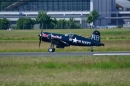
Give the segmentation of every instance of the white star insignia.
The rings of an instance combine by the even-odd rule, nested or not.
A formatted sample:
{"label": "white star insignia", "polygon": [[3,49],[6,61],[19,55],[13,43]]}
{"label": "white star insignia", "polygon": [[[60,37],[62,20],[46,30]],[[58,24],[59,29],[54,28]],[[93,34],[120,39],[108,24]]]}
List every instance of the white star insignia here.
{"label": "white star insignia", "polygon": [[74,40],[73,38],[73,42],[76,43],[77,43],[78,39],[77,41],[76,36]]}

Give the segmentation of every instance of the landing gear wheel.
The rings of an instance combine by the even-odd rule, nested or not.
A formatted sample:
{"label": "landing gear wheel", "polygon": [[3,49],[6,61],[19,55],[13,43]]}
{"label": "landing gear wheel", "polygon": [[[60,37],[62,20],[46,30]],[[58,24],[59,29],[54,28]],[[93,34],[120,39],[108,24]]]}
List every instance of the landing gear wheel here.
{"label": "landing gear wheel", "polygon": [[48,52],[55,52],[55,48],[50,48],[49,47]]}
{"label": "landing gear wheel", "polygon": [[55,48],[53,48],[53,52],[55,52]]}

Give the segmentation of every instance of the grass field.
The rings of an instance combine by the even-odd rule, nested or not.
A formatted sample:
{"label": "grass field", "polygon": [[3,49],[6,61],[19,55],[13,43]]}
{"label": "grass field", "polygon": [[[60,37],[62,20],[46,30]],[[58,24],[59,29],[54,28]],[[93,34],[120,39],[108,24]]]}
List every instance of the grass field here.
{"label": "grass field", "polygon": [[[38,35],[40,32],[40,30],[14,30],[10,31],[4,30],[0,30],[0,52],[45,52],[43,51],[47,52],[48,48],[50,47],[50,43],[43,43],[41,44],[41,48],[38,47],[38,44],[39,40]],[[94,47],[94,51],[130,51],[130,30],[128,29],[99,29],[99,30],[101,33],[101,41],[106,45],[102,47]],[[82,33],[82,36],[87,37],[89,38],[94,30],[95,29],[89,30],[91,29],[64,29],[58,30],[60,29],[57,29],[53,30],[43,30],[47,32],[47,31],[56,33],[60,33],[64,34],[70,32],[75,33],[81,35]],[[90,48],[88,47],[78,47],[72,46],[64,49],[56,49],[57,52],[70,52],[76,51],[74,52],[85,51],[90,51]]]}
{"label": "grass field", "polygon": [[130,86],[130,60],[129,56],[84,56],[80,57],[0,57],[0,86]]}
{"label": "grass field", "polygon": [[[130,56],[77,56],[73,57],[69,56],[59,57],[1,57],[0,55],[0,86],[130,86]],[[40,30],[14,30],[10,31],[4,30],[0,30],[0,52],[42,52],[46,51],[46,53],[50,45],[49,43],[45,43],[43,42],[40,49],[38,45],[39,40],[38,35],[40,32]],[[94,51],[100,52],[101,51],[105,52],[106,51],[130,51],[130,30],[128,29],[100,29],[101,35],[101,41],[106,45],[103,47],[94,47]],[[47,31],[57,33],[62,33],[64,34],[70,32],[78,34],[87,37],[85,36],[90,37],[92,33],[95,30],[83,29],[72,29],[74,30],[69,29],[61,30],[58,29],[54,30],[43,30],[47,32]],[[56,52],[88,52],[91,50],[87,47],[78,47],[73,46],[60,50],[62,49],[56,49]]]}

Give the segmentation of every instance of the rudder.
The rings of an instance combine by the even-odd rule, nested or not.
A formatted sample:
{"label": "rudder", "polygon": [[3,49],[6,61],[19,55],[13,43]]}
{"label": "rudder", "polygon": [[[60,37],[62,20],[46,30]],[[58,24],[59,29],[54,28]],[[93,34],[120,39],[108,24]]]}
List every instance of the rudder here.
{"label": "rudder", "polygon": [[90,39],[96,41],[100,42],[100,32],[97,30],[95,30],[91,36]]}

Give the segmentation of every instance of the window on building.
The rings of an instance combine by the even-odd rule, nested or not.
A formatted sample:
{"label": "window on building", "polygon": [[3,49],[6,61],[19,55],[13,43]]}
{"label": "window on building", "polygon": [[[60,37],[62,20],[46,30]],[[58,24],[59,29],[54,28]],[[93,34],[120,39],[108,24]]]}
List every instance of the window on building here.
{"label": "window on building", "polygon": [[[33,1],[29,0],[31,1],[26,1],[24,0],[24,3],[21,4],[20,2],[19,5],[17,5],[7,10],[11,10],[9,11],[14,10],[18,10],[18,9],[22,11],[89,11],[90,9],[90,0],[39,0]],[[11,2],[8,2],[11,4],[7,4],[4,6],[3,7],[0,3],[1,10],[6,8],[10,6],[12,6],[10,5],[17,2],[20,0],[11,0]]]}

